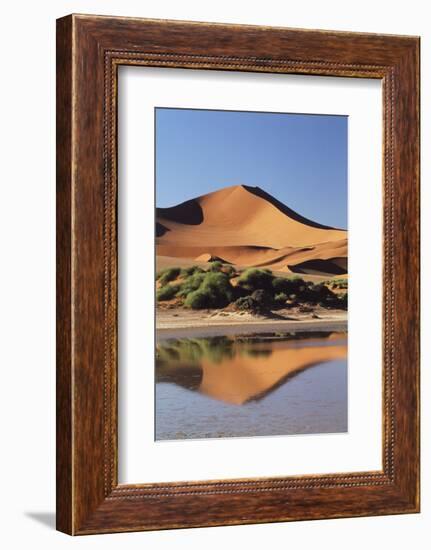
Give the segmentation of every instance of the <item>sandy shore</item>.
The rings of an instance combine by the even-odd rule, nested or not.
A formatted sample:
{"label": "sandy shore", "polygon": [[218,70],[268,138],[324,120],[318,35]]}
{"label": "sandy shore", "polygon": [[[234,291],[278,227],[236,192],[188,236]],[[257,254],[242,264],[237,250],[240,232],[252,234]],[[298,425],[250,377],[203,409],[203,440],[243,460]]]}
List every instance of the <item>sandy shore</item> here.
{"label": "sandy shore", "polygon": [[310,314],[304,314],[280,312],[272,317],[266,317],[245,313],[218,311],[190,311],[182,309],[172,309],[168,310],[158,309],[156,319],[157,339],[163,339],[176,337],[180,338],[190,336],[203,337],[251,333],[255,332],[326,331],[347,331],[347,311],[326,311]]}

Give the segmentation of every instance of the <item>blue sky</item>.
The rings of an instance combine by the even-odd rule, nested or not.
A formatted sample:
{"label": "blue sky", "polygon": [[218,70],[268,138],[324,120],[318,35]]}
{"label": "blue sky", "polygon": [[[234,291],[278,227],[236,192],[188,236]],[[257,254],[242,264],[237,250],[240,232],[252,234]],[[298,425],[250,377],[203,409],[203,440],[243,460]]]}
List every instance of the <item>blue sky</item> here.
{"label": "blue sky", "polygon": [[287,114],[252,112],[156,108],[156,203],[158,207],[169,207],[198,196],[227,186],[241,184],[260,187],[303,216],[323,224],[347,229],[347,116]]}

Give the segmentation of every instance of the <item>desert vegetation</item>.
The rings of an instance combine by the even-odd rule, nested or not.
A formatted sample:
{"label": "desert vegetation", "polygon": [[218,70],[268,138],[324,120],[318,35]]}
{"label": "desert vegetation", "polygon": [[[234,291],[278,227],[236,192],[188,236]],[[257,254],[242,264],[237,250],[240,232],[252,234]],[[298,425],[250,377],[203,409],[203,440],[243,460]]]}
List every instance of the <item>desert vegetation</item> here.
{"label": "desert vegetation", "polygon": [[348,282],[347,278],[338,278],[333,280],[325,281],[326,285],[333,289],[347,289],[348,287]]}
{"label": "desert vegetation", "polygon": [[321,283],[306,281],[298,276],[276,276],[270,269],[249,268],[242,271],[236,269],[231,265],[214,260],[206,269],[196,266],[184,268],[172,267],[160,271],[156,276],[156,298],[159,303],[168,302],[176,307],[195,309],[218,309],[227,308],[239,311],[248,311],[254,313],[265,313],[273,310],[296,307],[305,312],[310,312],[318,306],[329,309],[347,310],[347,279],[332,280]]}

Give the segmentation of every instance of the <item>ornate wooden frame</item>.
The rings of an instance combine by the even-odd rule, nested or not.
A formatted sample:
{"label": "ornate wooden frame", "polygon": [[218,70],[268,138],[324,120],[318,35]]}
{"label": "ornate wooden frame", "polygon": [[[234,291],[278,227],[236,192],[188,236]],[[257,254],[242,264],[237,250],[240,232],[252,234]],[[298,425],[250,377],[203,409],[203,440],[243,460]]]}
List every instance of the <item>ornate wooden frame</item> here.
{"label": "ornate wooden frame", "polygon": [[[124,18],[72,15],[57,20],[57,529],[70,534],[79,534],[388,514],[419,512],[419,38],[415,37]],[[337,474],[198,482],[119,485],[117,478],[117,372],[116,339],[117,332],[116,245],[116,113],[117,67],[125,64],[272,73],[286,73],[377,78],[383,81],[384,123],[384,296],[383,471]]]}

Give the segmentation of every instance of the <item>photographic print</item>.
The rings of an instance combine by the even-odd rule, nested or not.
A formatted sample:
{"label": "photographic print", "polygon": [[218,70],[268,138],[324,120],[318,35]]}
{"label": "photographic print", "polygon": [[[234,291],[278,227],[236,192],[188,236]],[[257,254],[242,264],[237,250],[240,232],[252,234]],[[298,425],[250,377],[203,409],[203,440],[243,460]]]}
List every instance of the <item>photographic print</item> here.
{"label": "photographic print", "polygon": [[155,233],[156,277],[155,440],[167,440],[342,433],[348,430],[347,353],[348,259],[347,206],[348,116],[333,115],[164,108],[155,108],[155,173],[156,219]]}

